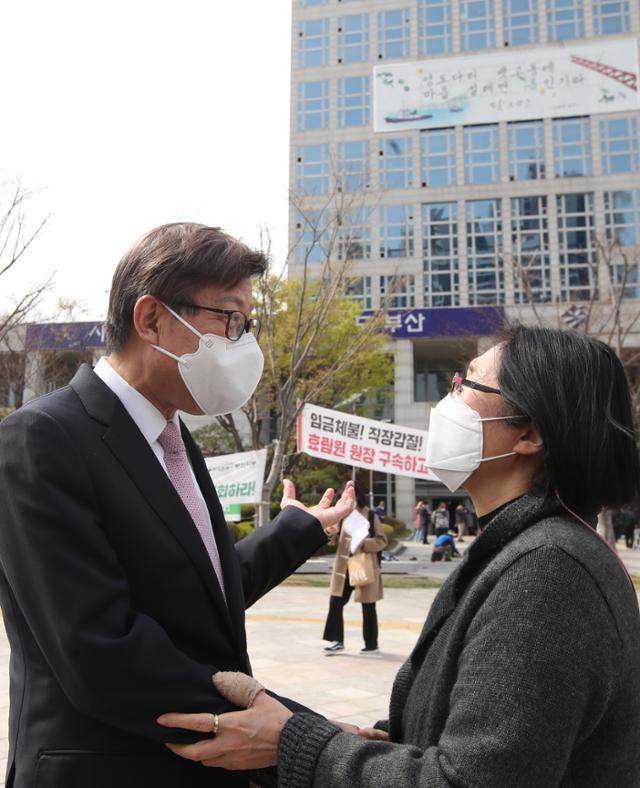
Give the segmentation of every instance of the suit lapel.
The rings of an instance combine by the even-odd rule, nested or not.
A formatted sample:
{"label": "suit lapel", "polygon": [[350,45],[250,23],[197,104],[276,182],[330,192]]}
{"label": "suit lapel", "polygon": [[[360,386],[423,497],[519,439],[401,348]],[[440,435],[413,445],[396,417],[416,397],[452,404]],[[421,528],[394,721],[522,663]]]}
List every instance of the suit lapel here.
{"label": "suit lapel", "polygon": [[231,632],[235,634],[230,615],[205,547],[200,536],[179,495],[158,461],[153,451],[120,401],[87,365],[83,365],[71,382],[72,387],[81,399],[90,416],[106,426],[103,440],[162,522],[170,531],[189,557],[214,601],[225,617]]}

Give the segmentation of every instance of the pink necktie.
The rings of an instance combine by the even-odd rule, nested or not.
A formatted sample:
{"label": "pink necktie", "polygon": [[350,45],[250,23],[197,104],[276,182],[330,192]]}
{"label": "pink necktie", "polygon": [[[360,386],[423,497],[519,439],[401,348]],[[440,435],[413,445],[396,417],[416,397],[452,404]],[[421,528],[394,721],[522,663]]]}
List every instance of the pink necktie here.
{"label": "pink necktie", "polygon": [[164,459],[169,477],[190,515],[203,541],[212,564],[224,596],[225,592],[220,558],[213,534],[212,528],[205,513],[202,502],[198,494],[191,472],[185,446],[179,428],[172,422],[168,422],[158,439],[160,444],[164,451]]}

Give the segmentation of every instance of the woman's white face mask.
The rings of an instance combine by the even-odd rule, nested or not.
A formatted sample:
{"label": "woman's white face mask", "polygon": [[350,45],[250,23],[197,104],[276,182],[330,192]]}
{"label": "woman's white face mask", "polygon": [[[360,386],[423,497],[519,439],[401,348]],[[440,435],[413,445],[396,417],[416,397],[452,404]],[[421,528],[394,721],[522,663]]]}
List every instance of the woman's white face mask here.
{"label": "woman's white face mask", "polygon": [[264,363],[264,357],[254,335],[250,333],[243,335],[237,342],[214,334],[202,334],[168,306],[163,304],[169,312],[200,339],[197,350],[193,353],[178,356],[154,344],[154,349],[176,360],[182,380],[196,403],[206,415],[213,416],[228,414],[244,405],[254,393],[262,375]]}
{"label": "woman's white face mask", "polygon": [[426,462],[429,467],[449,490],[453,492],[463,485],[472,473],[484,462],[515,455],[514,451],[492,457],[483,458],[483,422],[509,419],[509,416],[482,418],[479,413],[462,400],[458,394],[450,394],[440,401],[437,406],[431,409],[426,450]]}

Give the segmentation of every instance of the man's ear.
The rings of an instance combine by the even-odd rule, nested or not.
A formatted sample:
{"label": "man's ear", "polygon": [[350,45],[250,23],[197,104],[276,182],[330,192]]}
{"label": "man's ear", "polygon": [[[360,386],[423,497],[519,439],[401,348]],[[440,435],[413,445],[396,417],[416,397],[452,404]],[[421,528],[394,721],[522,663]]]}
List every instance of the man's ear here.
{"label": "man's ear", "polygon": [[154,297],[150,295],[144,295],[137,300],[134,306],[133,313],[133,326],[136,333],[143,342],[154,345],[159,344],[159,332],[158,321],[164,314],[166,310],[160,302]]}
{"label": "man's ear", "polygon": [[526,426],[520,429],[520,433],[519,438],[513,449],[516,453],[524,455],[533,455],[541,453],[544,445],[539,431],[536,425],[532,422],[528,422]]}

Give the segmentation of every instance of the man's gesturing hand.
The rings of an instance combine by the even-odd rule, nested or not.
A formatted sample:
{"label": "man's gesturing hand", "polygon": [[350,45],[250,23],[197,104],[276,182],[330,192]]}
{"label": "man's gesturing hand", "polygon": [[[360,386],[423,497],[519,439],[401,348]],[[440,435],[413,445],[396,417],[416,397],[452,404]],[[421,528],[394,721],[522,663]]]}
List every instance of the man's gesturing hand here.
{"label": "man's gesturing hand", "polygon": [[343,493],[335,505],[331,506],[334,496],[334,491],[331,487],[327,489],[317,505],[308,507],[296,499],[295,486],[291,480],[285,479],[283,483],[283,494],[281,502],[281,508],[288,506],[295,506],[307,512],[318,519],[324,529],[330,533],[337,531],[338,523],[350,514],[355,505],[355,497],[354,484],[351,480],[346,484]]}

